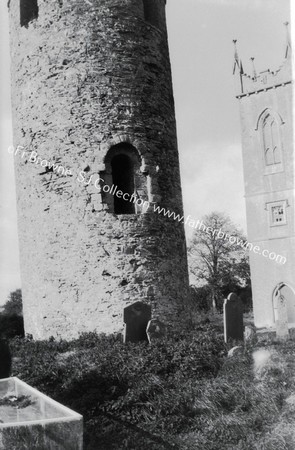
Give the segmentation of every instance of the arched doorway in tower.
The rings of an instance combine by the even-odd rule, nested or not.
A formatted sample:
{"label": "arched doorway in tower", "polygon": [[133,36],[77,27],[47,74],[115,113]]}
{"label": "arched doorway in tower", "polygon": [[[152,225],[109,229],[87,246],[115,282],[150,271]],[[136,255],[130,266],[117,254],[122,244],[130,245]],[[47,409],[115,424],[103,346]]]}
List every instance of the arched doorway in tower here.
{"label": "arched doorway in tower", "polygon": [[273,294],[273,302],[274,320],[275,323],[278,318],[279,311],[278,313],[279,304],[284,304],[286,305],[288,324],[295,327],[295,293],[294,289],[287,284],[282,282],[275,287]]}

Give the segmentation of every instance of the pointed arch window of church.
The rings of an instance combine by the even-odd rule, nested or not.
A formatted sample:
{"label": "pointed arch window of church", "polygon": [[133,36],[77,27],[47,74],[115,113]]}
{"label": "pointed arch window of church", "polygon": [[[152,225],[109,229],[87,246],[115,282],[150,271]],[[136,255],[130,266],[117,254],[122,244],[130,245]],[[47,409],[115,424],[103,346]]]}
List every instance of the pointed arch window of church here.
{"label": "pointed arch window of church", "polygon": [[275,118],[268,112],[263,119],[262,128],[263,141],[265,164],[268,166],[282,163],[281,145],[280,138],[279,126]]}

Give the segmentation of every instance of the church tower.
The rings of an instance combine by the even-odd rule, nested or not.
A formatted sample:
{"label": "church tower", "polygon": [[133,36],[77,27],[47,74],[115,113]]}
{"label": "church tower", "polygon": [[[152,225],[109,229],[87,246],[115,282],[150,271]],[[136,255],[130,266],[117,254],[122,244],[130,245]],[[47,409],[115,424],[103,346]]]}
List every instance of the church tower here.
{"label": "church tower", "polygon": [[[72,338],[83,332],[94,331],[109,333],[122,331],[126,309],[135,304],[150,307],[152,318],[158,318],[169,325],[178,321],[188,293],[188,279],[182,201],[172,85],[165,14],[166,0],[9,0],[11,46],[12,99],[20,255],[25,331],[37,339],[53,337]],[[169,217],[157,211],[157,205],[170,211]]]}
{"label": "church tower", "polygon": [[277,319],[277,303],[279,298],[286,300],[289,326],[295,326],[295,245],[294,210],[294,153],[292,108],[293,104],[291,61],[291,44],[287,24],[287,41],[283,63],[276,71],[266,70],[257,74],[252,57],[252,74],[246,74],[235,47],[234,72],[237,84],[237,96],[240,106],[245,192],[249,249],[255,326],[260,327],[271,327]]}

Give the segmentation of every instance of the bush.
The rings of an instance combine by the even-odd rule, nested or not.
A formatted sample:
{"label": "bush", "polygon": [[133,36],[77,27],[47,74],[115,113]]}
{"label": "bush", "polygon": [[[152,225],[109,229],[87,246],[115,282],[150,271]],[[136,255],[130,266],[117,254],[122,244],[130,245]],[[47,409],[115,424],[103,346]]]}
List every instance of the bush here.
{"label": "bush", "polygon": [[21,290],[17,289],[16,291],[10,293],[8,300],[4,305],[3,310],[0,314],[0,336],[9,339],[18,336],[24,337],[24,326],[22,314],[22,301]]}
{"label": "bush", "polygon": [[8,315],[18,315],[22,316],[23,315],[22,306],[22,296],[21,289],[18,289],[10,293],[7,301],[4,305],[3,314]]}
{"label": "bush", "polygon": [[2,312],[0,315],[0,336],[9,339],[18,336],[24,337],[24,328],[23,317],[20,316],[15,314],[5,315]]}
{"label": "bush", "polygon": [[208,285],[205,285],[200,287],[190,286],[190,293],[193,305],[198,309],[207,312],[211,309],[212,305],[210,294],[211,294],[211,291]]}

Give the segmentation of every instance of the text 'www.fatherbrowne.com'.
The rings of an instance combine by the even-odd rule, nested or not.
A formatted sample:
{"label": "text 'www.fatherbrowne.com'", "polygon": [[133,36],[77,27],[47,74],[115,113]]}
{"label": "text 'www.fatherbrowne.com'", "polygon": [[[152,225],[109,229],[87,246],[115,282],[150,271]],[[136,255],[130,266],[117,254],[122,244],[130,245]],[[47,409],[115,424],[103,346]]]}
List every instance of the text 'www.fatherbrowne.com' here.
{"label": "text 'www.fatherbrowne.com'", "polygon": [[252,251],[256,254],[260,255],[278,263],[282,265],[286,263],[287,259],[283,256],[265,249],[262,250],[259,245],[254,245],[250,242],[244,240],[236,236],[233,236],[226,232],[221,228],[215,229],[211,227],[205,225],[202,220],[196,220],[189,214],[185,219],[185,217],[170,211],[162,207],[154,205],[154,211],[164,216],[172,219],[190,227],[197,230],[200,230],[210,235],[214,236],[218,239],[222,239],[228,241],[233,245],[235,244],[246,250]]}

